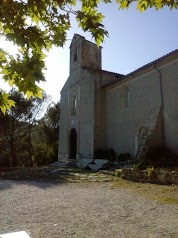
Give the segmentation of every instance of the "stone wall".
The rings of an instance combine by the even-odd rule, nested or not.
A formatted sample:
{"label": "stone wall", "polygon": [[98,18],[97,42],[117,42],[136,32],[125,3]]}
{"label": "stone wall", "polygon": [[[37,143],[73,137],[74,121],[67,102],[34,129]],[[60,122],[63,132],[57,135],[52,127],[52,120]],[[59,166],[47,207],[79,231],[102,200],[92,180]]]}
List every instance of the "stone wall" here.
{"label": "stone wall", "polygon": [[178,118],[178,109],[177,105],[178,99],[178,58],[176,61],[168,65],[167,67],[161,68],[161,74],[163,87],[164,107],[164,114],[165,134],[165,141],[167,146],[172,150],[178,154],[178,122],[177,124]]}
{"label": "stone wall", "polygon": [[130,180],[136,182],[146,183],[165,184],[174,184],[178,185],[178,169],[174,170],[162,169],[154,169],[152,170],[151,168],[146,170],[138,170],[131,168],[132,169],[126,168],[124,169],[122,169],[122,177],[123,179]]}
{"label": "stone wall", "polygon": [[139,143],[138,149],[136,157],[138,161],[143,160],[146,155],[149,148],[149,147],[160,146],[162,141],[161,134],[161,111],[160,107],[151,110],[148,118],[143,129],[143,133],[141,139]]}
{"label": "stone wall", "polygon": [[[112,147],[118,154],[123,153],[129,153],[133,156],[137,156],[136,155],[138,148],[136,145],[137,135],[140,128],[145,127],[148,119],[152,110],[160,108],[161,102],[159,93],[160,89],[158,74],[154,70],[139,78],[136,78],[130,81],[126,84],[123,84],[121,81],[117,88],[113,88],[112,90],[106,90],[106,144],[108,148]],[[123,87],[127,87],[129,94],[129,98],[127,107],[123,108],[121,104]]]}

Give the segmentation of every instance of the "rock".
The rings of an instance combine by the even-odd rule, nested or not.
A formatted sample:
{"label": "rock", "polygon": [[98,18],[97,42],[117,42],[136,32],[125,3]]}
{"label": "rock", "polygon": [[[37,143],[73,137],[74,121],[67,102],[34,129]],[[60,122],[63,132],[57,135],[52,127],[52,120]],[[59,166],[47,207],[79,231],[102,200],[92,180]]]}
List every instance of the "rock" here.
{"label": "rock", "polygon": [[104,165],[108,163],[108,160],[104,159],[95,159],[94,162],[95,164],[100,165]]}
{"label": "rock", "polygon": [[87,168],[88,164],[84,163],[77,163],[77,167],[81,169],[83,169]]}
{"label": "rock", "polygon": [[165,174],[166,173],[159,173],[157,177],[160,182],[161,183],[165,184],[166,183]]}
{"label": "rock", "polygon": [[88,167],[93,171],[97,171],[102,168],[102,165],[98,164],[88,164]]}
{"label": "rock", "polygon": [[91,158],[82,158],[80,161],[80,163],[87,164],[88,166],[88,164],[93,162],[93,159]]}
{"label": "rock", "polygon": [[175,175],[175,184],[177,184],[178,186],[178,175]]}

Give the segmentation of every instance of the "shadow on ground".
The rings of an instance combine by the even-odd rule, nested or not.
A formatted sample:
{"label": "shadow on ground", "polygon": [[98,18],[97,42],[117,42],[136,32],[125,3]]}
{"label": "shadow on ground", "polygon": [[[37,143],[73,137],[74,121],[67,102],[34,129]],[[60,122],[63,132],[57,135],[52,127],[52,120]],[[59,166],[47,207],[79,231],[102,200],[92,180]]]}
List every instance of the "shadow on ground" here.
{"label": "shadow on ground", "polygon": [[[0,175],[0,179],[3,180],[10,180],[21,181],[20,184],[26,184],[39,187],[42,189],[44,189],[65,183],[70,182],[106,182],[111,181],[116,179],[112,176],[98,173],[94,173],[90,171],[79,170],[79,169],[74,167],[62,168],[56,168],[49,166],[50,167],[32,168],[19,168],[14,171],[9,171],[1,172]],[[0,191],[6,189],[10,188],[12,185],[11,183],[2,183],[0,182]],[[30,182],[33,181],[33,183]]]}

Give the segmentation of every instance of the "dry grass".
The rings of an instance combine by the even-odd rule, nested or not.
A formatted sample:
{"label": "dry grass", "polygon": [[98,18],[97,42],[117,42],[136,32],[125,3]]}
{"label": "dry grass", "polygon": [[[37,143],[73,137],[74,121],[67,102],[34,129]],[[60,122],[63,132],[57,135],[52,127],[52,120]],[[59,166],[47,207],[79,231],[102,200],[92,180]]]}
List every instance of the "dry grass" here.
{"label": "dry grass", "polygon": [[121,188],[130,190],[136,193],[149,199],[151,199],[160,203],[175,204],[177,204],[178,206],[178,186],[174,185],[169,186],[165,185],[161,185],[145,183],[141,183],[124,180],[120,178],[118,178],[118,180],[112,182],[112,186],[113,188],[117,188],[119,187]]}

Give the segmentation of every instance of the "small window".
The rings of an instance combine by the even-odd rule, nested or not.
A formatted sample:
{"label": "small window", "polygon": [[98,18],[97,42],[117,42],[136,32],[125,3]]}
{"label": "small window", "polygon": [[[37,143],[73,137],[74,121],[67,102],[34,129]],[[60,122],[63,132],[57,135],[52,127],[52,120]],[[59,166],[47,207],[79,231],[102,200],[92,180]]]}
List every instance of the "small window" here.
{"label": "small window", "polygon": [[75,45],[74,50],[74,61],[77,61],[77,55],[78,57],[77,52],[77,47]]}
{"label": "small window", "polygon": [[121,90],[121,108],[124,108],[122,109],[127,108],[128,108],[130,104],[130,93],[128,88],[124,86]]}
{"label": "small window", "polygon": [[71,100],[71,116],[72,116],[76,115],[77,105],[77,100],[76,95],[72,95]]}

